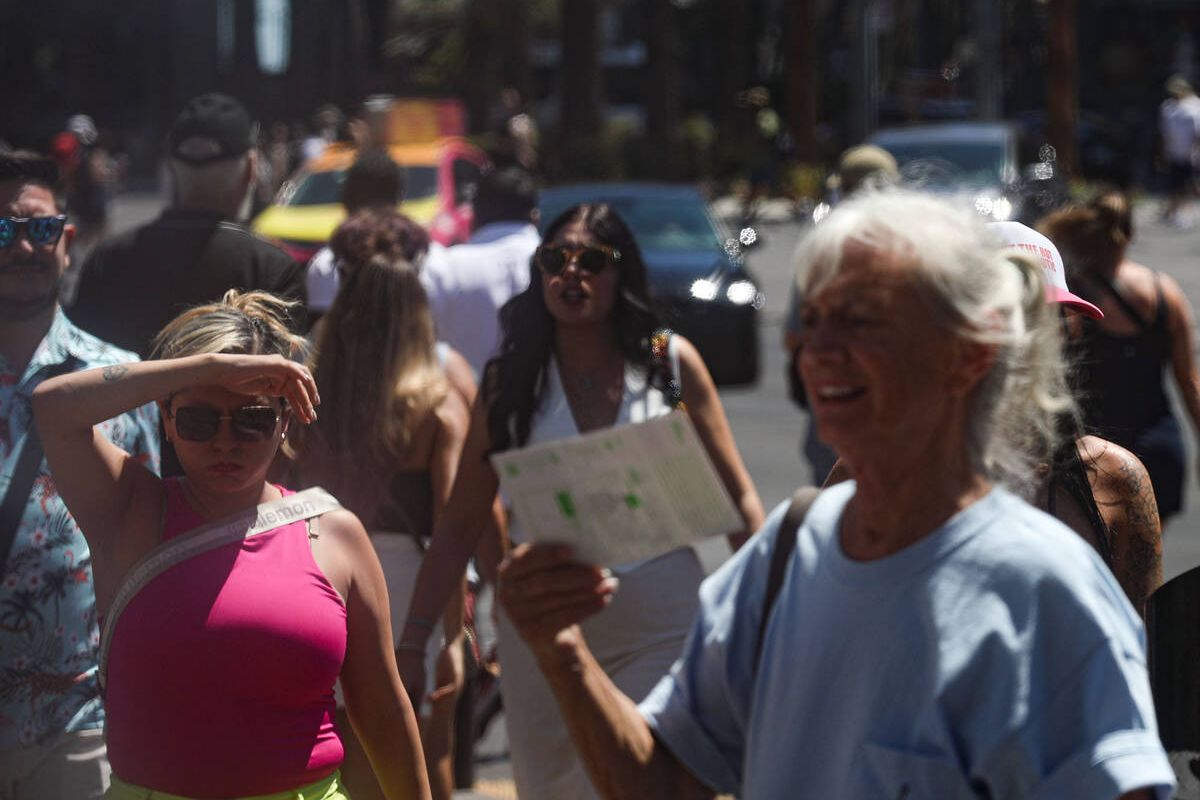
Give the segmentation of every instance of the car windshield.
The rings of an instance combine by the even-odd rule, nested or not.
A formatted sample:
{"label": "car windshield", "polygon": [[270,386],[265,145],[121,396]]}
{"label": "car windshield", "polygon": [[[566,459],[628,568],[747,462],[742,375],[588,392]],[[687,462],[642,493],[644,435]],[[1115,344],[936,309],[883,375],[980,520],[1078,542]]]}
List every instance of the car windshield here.
{"label": "car windshield", "polygon": [[[346,170],[330,170],[310,173],[301,179],[287,205],[298,206],[333,204],[340,204],[342,188],[345,178]],[[427,198],[437,194],[437,169],[432,166],[404,166],[404,199],[409,200]]]}
{"label": "car windshield", "polygon": [[1004,182],[1006,153],[1002,144],[995,142],[929,142],[878,143],[895,157],[906,182],[930,186],[977,185],[992,185]]}
{"label": "car windshield", "polygon": [[[702,250],[721,247],[721,242],[709,219],[701,202],[675,196],[624,197],[595,198],[595,202],[606,202],[615,208],[633,232],[639,246],[643,250],[676,251]],[[552,220],[567,207],[543,209],[544,219]]]}

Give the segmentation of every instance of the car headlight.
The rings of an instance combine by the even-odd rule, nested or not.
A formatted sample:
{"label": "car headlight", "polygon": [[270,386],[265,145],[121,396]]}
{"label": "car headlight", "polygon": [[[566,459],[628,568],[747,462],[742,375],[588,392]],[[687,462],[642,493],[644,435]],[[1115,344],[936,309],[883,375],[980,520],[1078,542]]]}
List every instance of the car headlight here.
{"label": "car headlight", "polygon": [[691,285],[690,292],[693,298],[704,301],[712,301],[718,296],[718,282],[705,278],[696,279]]}
{"label": "car headlight", "polygon": [[758,301],[759,295],[757,287],[751,282],[747,280],[739,280],[731,283],[726,290],[726,298],[732,303],[736,305],[747,305],[754,304]]}

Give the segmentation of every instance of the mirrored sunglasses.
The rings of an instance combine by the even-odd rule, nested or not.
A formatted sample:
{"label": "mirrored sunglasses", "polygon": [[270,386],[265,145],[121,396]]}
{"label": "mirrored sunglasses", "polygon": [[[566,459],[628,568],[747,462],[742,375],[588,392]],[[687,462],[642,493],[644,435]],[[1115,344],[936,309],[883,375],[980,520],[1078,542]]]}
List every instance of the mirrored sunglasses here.
{"label": "mirrored sunglasses", "polygon": [[611,263],[618,263],[622,255],[618,249],[604,245],[562,246],[544,245],[535,250],[534,263],[545,274],[553,276],[561,274],[570,263],[574,262],[579,270],[593,274],[600,272]]}
{"label": "mirrored sunglasses", "polygon": [[174,410],[175,429],[181,439],[191,442],[207,442],[216,436],[222,420],[229,420],[234,438],[242,442],[262,442],[273,435],[281,413],[271,406],[248,406],[236,409],[229,414],[222,414],[214,409],[203,406],[182,406]]}
{"label": "mirrored sunglasses", "polygon": [[62,236],[67,219],[66,215],[22,218],[16,217],[0,217],[0,249],[5,249],[16,243],[18,235],[23,232],[26,239],[35,246],[46,246],[56,244]]}

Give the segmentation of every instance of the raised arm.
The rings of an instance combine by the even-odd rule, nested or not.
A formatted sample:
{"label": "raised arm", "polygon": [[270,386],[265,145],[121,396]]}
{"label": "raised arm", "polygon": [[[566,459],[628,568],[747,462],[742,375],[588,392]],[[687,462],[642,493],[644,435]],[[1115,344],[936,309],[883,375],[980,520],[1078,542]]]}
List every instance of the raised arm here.
{"label": "raised arm", "polygon": [[399,677],[393,652],[388,596],[383,572],[366,532],[354,514],[342,511],[322,516],[321,535],[335,540],[348,562],[350,578],[347,596],[347,647],[340,678],[348,715],[356,733],[368,755],[377,780],[388,800],[427,800],[431,794],[415,714]]}
{"label": "raised arm", "polygon": [[436,620],[440,619],[452,595],[461,588],[467,564],[485,527],[499,486],[497,475],[485,457],[491,445],[482,400],[477,398],[448,501],[435,522],[431,545],[424,558],[415,583],[397,654],[404,683],[412,696],[419,696],[424,684],[423,651]]}
{"label": "raised arm", "polygon": [[745,523],[745,528],[730,538],[735,550],[762,524],[764,517],[761,501],[737,448],[715,385],[708,370],[696,348],[686,338],[675,336],[679,357],[683,399],[696,430],[724,485],[729,492]]}
{"label": "raised arm", "polygon": [[622,798],[668,797],[686,800],[715,797],[715,793],[699,781],[657,740],[632,700],[618,689],[589,651],[577,623],[605,608],[616,585],[604,570],[572,562],[570,549],[556,545],[525,545],[518,546],[500,569],[499,599],[508,615],[537,658],[539,666],[551,686],[574,743],[600,795],[611,800]]}
{"label": "raised arm", "polygon": [[195,385],[216,384],[247,393],[287,396],[303,421],[312,419],[316,387],[306,369],[277,356],[205,356],[117,365],[68,374],[44,382],[34,391],[33,406],[48,461],[61,496],[82,530],[97,559],[99,586],[114,576],[107,574],[109,565],[126,564],[146,545],[145,536],[156,533],[161,507],[161,484],[156,476],[94,429],[98,423],[150,402],[161,401],[174,392]]}

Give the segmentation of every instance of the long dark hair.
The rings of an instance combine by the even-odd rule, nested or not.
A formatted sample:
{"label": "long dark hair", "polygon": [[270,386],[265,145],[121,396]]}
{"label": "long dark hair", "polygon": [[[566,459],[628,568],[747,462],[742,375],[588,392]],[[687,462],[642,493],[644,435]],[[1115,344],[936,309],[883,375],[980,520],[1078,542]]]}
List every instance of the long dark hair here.
{"label": "long dark hair", "polygon": [[[554,349],[555,321],[546,307],[539,270],[531,258],[529,287],[504,305],[499,314],[503,338],[499,353],[485,366],[483,388],[493,452],[524,446],[529,438],[532,420],[544,397],[548,365]],[[633,234],[614,208],[605,203],[582,203],[568,208],[545,229],[543,242],[553,241],[562,229],[575,222],[581,223],[597,240],[620,251],[620,262],[612,267],[618,270],[617,298],[611,314],[620,350],[627,361],[646,370],[649,381],[662,388],[666,382],[654,364],[650,339],[661,324],[649,297],[646,267]]]}

